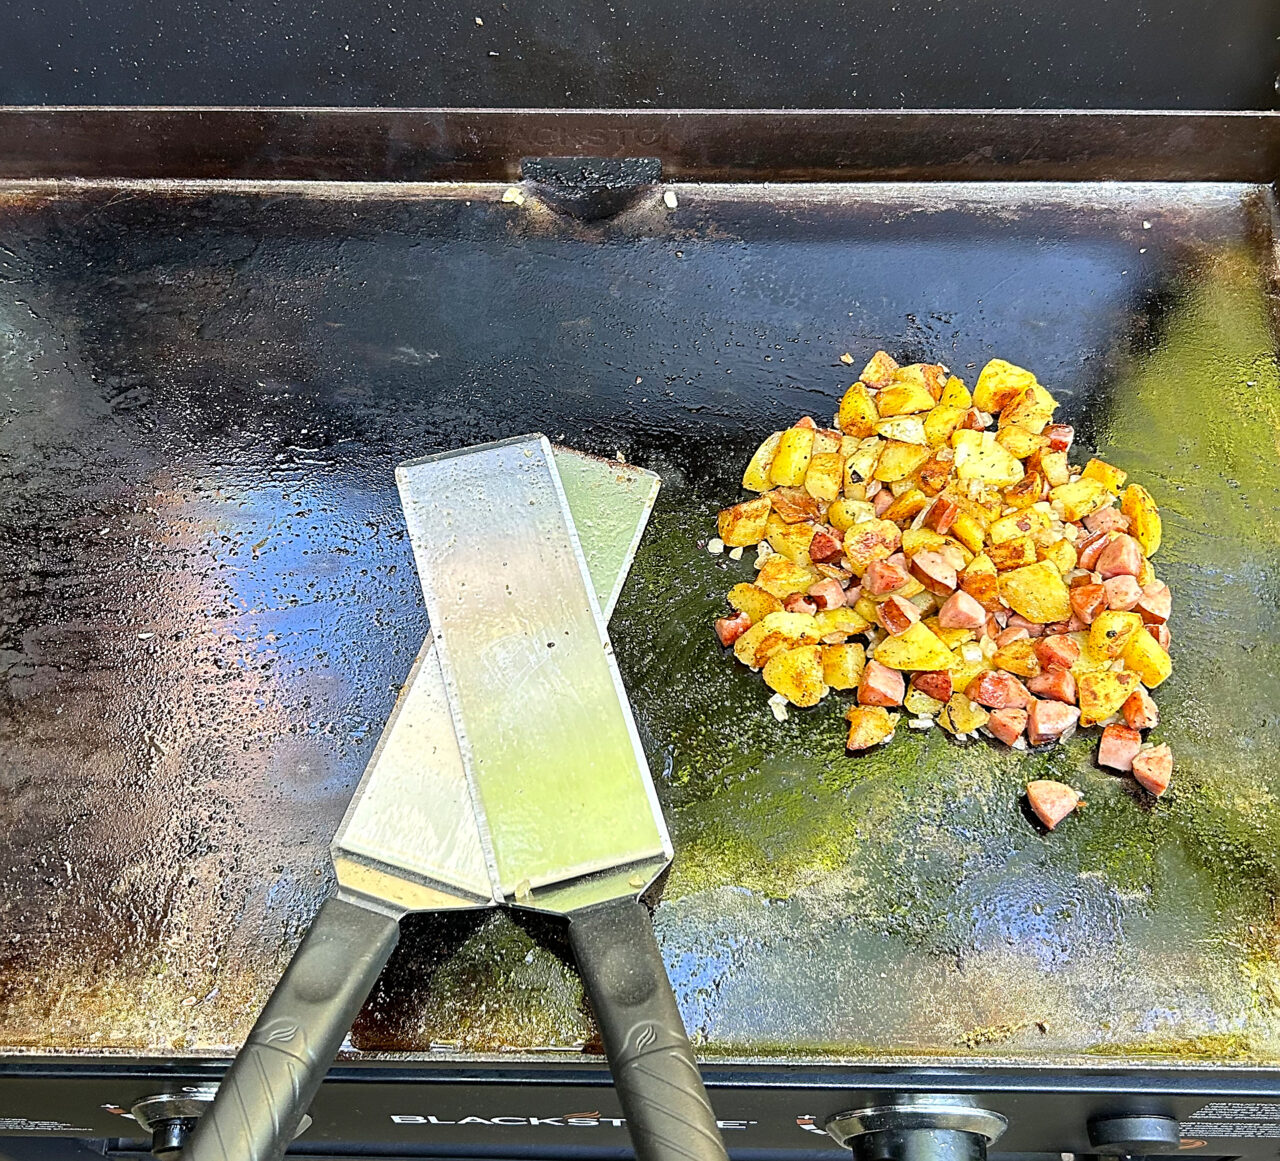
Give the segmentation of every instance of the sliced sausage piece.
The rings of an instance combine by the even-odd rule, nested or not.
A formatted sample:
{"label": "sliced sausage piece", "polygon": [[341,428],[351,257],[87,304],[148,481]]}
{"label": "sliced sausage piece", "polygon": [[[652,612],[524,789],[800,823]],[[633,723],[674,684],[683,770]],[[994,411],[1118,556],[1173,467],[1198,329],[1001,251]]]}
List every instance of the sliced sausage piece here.
{"label": "sliced sausage piece", "polygon": [[991,709],[1014,708],[1026,707],[1032,703],[1032,699],[1023,684],[1014,675],[1001,671],[987,671],[975,677],[965,689],[965,694],[970,700]]}
{"label": "sliced sausage piece", "polygon": [[1164,624],[1171,614],[1171,592],[1168,585],[1161,581],[1156,580],[1142,588],[1140,597],[1135,606],[1145,622],[1152,624]]}
{"label": "sliced sausage piece", "polygon": [[817,426],[813,417],[807,415],[802,417],[793,424],[793,427],[815,431],[817,430]]}
{"label": "sliced sausage piece", "polygon": [[904,632],[920,619],[920,611],[915,605],[899,596],[891,595],[877,606],[877,622],[889,633],[895,636]]}
{"label": "sliced sausage piece", "polygon": [[1136,578],[1142,566],[1142,550],[1135,538],[1125,534],[1120,534],[1107,544],[1098,557],[1097,569],[1105,580],[1121,575],[1128,575]]}
{"label": "sliced sausage piece", "polygon": [[1079,658],[1081,650],[1077,641],[1063,634],[1053,634],[1039,639],[1035,646],[1036,657],[1045,670],[1055,668],[1069,670]]}
{"label": "sliced sausage piece", "polygon": [[1126,574],[1122,574],[1108,579],[1104,583],[1108,608],[1117,611],[1129,611],[1135,608],[1142,595],[1142,590],[1135,578]]}
{"label": "sliced sausage piece", "polygon": [[1045,698],[1069,704],[1074,704],[1077,696],[1075,680],[1071,672],[1066,669],[1055,668],[1046,670],[1028,679],[1026,684],[1029,691],[1038,697]]}
{"label": "sliced sausage piece", "polygon": [[1033,622],[1017,613],[1013,613],[1008,617],[1007,628],[1020,628],[1025,629],[1030,637],[1041,637],[1045,632],[1045,625]]}
{"label": "sliced sausage piece", "polygon": [[1107,594],[1103,584],[1085,584],[1069,589],[1069,597],[1074,614],[1086,625],[1091,624],[1098,614],[1107,608]]}
{"label": "sliced sausage piece", "polygon": [[953,689],[952,679],[950,671],[919,671],[913,674],[911,680],[912,687],[929,696],[943,702],[948,701],[952,695]]}
{"label": "sliced sausage piece", "polygon": [[783,601],[783,608],[788,612],[796,613],[815,614],[818,610],[818,604],[803,593],[791,593]]}
{"label": "sliced sausage piece", "polygon": [[1070,728],[1075,727],[1081,713],[1078,707],[1054,700],[1032,700],[1029,708],[1028,721],[1028,740],[1033,745],[1040,745],[1058,740]]}
{"label": "sliced sausage piece", "polygon": [[1098,510],[1084,517],[1083,522],[1086,529],[1092,533],[1104,531],[1128,532],[1130,525],[1129,518],[1124,515],[1114,506],[1109,506]]}
{"label": "sliced sausage piece", "polygon": [[947,629],[979,629],[987,622],[987,612],[979,602],[963,590],[957,590],[944,601],[938,613],[938,622],[941,627]]}
{"label": "sliced sausage piece", "polygon": [[905,684],[902,672],[887,667],[873,659],[868,661],[863,671],[858,687],[858,701],[860,705],[883,706],[897,706],[902,704],[905,691]]}
{"label": "sliced sausage piece", "polygon": [[1132,770],[1135,778],[1142,787],[1158,797],[1167,790],[1171,780],[1173,763],[1171,750],[1167,744],[1162,744],[1151,749],[1142,751],[1133,759]]}
{"label": "sliced sausage piece", "polygon": [[906,585],[912,579],[904,564],[897,564],[890,559],[873,561],[866,570],[862,579],[862,587],[870,595],[882,595],[893,591]]}
{"label": "sliced sausage piece", "polygon": [[1048,424],[1041,434],[1048,442],[1049,450],[1057,452],[1065,452],[1069,450],[1074,438],[1074,430],[1071,425],[1063,424]]}
{"label": "sliced sausage piece", "polygon": [[1006,708],[992,711],[988,718],[987,727],[996,738],[1010,747],[1023,735],[1028,719],[1027,711],[1020,708]]}
{"label": "sliced sausage piece", "polygon": [[1027,784],[1026,793],[1029,805],[1040,821],[1047,829],[1053,830],[1059,822],[1077,808],[1081,800],[1079,792],[1064,784],[1049,780],[1037,780]]}
{"label": "sliced sausage piece", "polygon": [[1147,630],[1155,639],[1159,643],[1166,653],[1170,651],[1171,641],[1171,634],[1167,625],[1161,624],[1149,624],[1145,626]]}
{"label": "sliced sausage piece", "polygon": [[1029,639],[1030,635],[1025,628],[1010,626],[998,632],[994,639],[998,648],[1002,648],[1019,640]]}
{"label": "sliced sausage piece", "polygon": [[1145,687],[1139,686],[1126,700],[1120,710],[1128,726],[1136,730],[1145,730],[1155,728],[1159,720],[1158,708]]}
{"label": "sliced sausage piece", "polygon": [[837,579],[826,578],[810,586],[808,590],[808,596],[819,610],[841,607],[845,605],[846,596],[845,591]]}
{"label": "sliced sausage piece", "polygon": [[1126,725],[1112,724],[1104,728],[1099,744],[1097,759],[1099,765],[1126,772],[1132,769],[1133,760],[1141,748],[1142,737],[1137,730]]}
{"label": "sliced sausage piece", "polygon": [[883,489],[875,495],[872,501],[874,508],[877,517],[883,517],[884,513],[892,504],[895,498],[889,489]]}
{"label": "sliced sausage piece", "polygon": [[715,623],[715,632],[722,645],[731,646],[744,633],[751,627],[751,621],[747,613],[739,611],[736,615],[717,619]]}
{"label": "sliced sausage piece", "polygon": [[948,533],[960,511],[958,505],[952,500],[943,496],[938,496],[934,501],[924,519],[924,525],[944,536]]}
{"label": "sliced sausage piece", "polygon": [[816,563],[832,563],[841,557],[843,550],[842,540],[832,531],[821,529],[815,533],[810,542],[809,549],[809,557]]}
{"label": "sliced sausage piece", "polygon": [[1098,558],[1110,543],[1111,533],[1104,530],[1090,535],[1076,545],[1077,549],[1077,566],[1083,569],[1094,570],[1097,566]]}
{"label": "sliced sausage piece", "polygon": [[957,588],[957,570],[941,552],[927,549],[916,553],[911,562],[911,570],[916,579],[929,591],[937,595],[948,596]]}

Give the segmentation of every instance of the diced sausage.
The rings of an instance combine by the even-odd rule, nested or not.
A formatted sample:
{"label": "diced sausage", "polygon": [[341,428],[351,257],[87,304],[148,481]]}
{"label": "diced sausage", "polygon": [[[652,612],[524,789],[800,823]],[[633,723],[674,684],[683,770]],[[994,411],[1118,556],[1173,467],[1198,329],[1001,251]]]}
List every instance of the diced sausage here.
{"label": "diced sausage", "polygon": [[1104,583],[1108,608],[1117,611],[1130,611],[1136,606],[1143,593],[1135,578],[1126,574],[1122,574],[1108,579]]}
{"label": "diced sausage", "polygon": [[911,570],[916,579],[928,590],[936,595],[950,595],[957,587],[957,571],[942,553],[934,550],[923,550],[915,554],[911,562]]}
{"label": "diced sausage", "polygon": [[1033,701],[1024,685],[1014,676],[1006,672],[988,671],[973,678],[965,690],[966,696],[972,701],[991,709],[1026,707]]}
{"label": "diced sausage", "polygon": [[1126,772],[1131,770],[1133,760],[1139,751],[1142,741],[1140,733],[1135,728],[1117,723],[1105,726],[1099,744],[1097,758],[1099,765]]}
{"label": "diced sausage", "polygon": [[808,597],[816,606],[820,610],[840,607],[845,604],[845,591],[837,579],[825,578],[811,585],[808,591]]}
{"label": "diced sausage", "polygon": [[806,595],[798,592],[789,594],[783,601],[784,610],[794,613],[815,614],[818,610],[818,604]]}
{"label": "diced sausage", "polygon": [[1086,529],[1092,533],[1103,531],[1127,532],[1130,525],[1129,518],[1124,515],[1114,506],[1102,508],[1084,517],[1083,522]]}
{"label": "diced sausage", "polygon": [[1069,704],[1074,704],[1076,700],[1076,684],[1072,674],[1068,669],[1052,668],[1028,679],[1026,684],[1029,691],[1036,696]]}
{"label": "diced sausage", "polygon": [[1142,555],[1141,547],[1134,538],[1125,534],[1119,534],[1104,549],[1097,559],[1097,568],[1104,580],[1120,575],[1128,575],[1136,577],[1141,569]]}
{"label": "diced sausage", "polygon": [[1126,700],[1120,709],[1127,725],[1136,730],[1145,730],[1154,728],[1159,722],[1158,708],[1145,687],[1139,686]]}
{"label": "diced sausage", "polygon": [[866,570],[862,579],[862,587],[870,595],[882,595],[893,591],[906,585],[911,579],[906,567],[895,563],[891,559],[873,561]]}
{"label": "diced sausage", "polygon": [[1035,655],[1044,669],[1055,668],[1069,670],[1079,658],[1081,650],[1079,644],[1072,638],[1063,634],[1055,634],[1038,639],[1035,646]]}
{"label": "diced sausage", "polygon": [[1045,631],[1045,625],[1033,622],[1017,613],[1011,613],[1007,621],[1007,628],[1024,628],[1030,637],[1038,637],[1043,635]]}
{"label": "diced sausage", "polygon": [[1142,588],[1140,597],[1134,606],[1146,623],[1153,624],[1164,624],[1171,614],[1171,592],[1168,585],[1161,581],[1157,580]]}
{"label": "diced sausage", "polygon": [[963,590],[957,590],[945,600],[938,612],[938,624],[945,629],[980,629],[987,621],[987,612],[979,602]]}
{"label": "diced sausage", "polygon": [[834,532],[825,529],[821,529],[814,534],[810,542],[809,549],[809,557],[816,563],[829,563],[839,559],[843,551],[842,541]]}
{"label": "diced sausage", "polygon": [[987,722],[987,727],[996,738],[1010,747],[1024,732],[1028,718],[1027,711],[1020,708],[1006,708],[992,711]]}
{"label": "diced sausage", "polygon": [[1111,532],[1101,531],[1092,534],[1076,545],[1077,551],[1077,567],[1084,569],[1092,570],[1096,568],[1098,559],[1110,542]]}
{"label": "diced sausage", "polygon": [[1171,640],[1171,634],[1167,625],[1161,624],[1149,624],[1145,626],[1147,630],[1155,639],[1166,652],[1170,652]]}
{"label": "diced sausage", "polygon": [[747,613],[739,611],[736,615],[717,619],[715,623],[715,632],[722,645],[730,646],[744,633],[751,627],[751,620]]}
{"label": "diced sausage", "polygon": [[924,525],[944,536],[948,533],[960,511],[958,505],[952,500],[943,496],[938,496],[934,501],[924,519]]}
{"label": "diced sausage", "polygon": [[1162,744],[1151,749],[1142,751],[1133,759],[1132,770],[1135,778],[1141,786],[1157,797],[1161,795],[1167,790],[1171,780],[1173,763],[1171,750],[1167,744]]}
{"label": "diced sausage", "polygon": [[1074,614],[1087,625],[1091,624],[1098,614],[1107,608],[1106,590],[1103,584],[1086,584],[1069,589],[1069,597]]}
{"label": "diced sausage", "polygon": [[877,493],[872,501],[874,508],[877,517],[883,517],[884,513],[892,504],[895,498],[889,489],[883,489]]}
{"label": "diced sausage", "polygon": [[1075,706],[1056,700],[1032,700],[1029,708],[1028,721],[1028,740],[1033,745],[1039,745],[1058,740],[1068,729],[1075,726],[1080,716],[1080,710]]}
{"label": "diced sausage", "polygon": [[1029,639],[1030,635],[1024,628],[1011,626],[1000,631],[994,638],[997,648],[1002,648],[1019,640]]}
{"label": "diced sausage", "polygon": [[940,701],[945,702],[949,700],[953,692],[952,678],[949,671],[919,671],[914,673],[911,679],[911,685],[923,693]]}
{"label": "diced sausage", "polygon": [[877,606],[877,622],[891,635],[899,635],[920,619],[920,611],[915,605],[899,596],[891,595]]}
{"label": "diced sausage", "polygon": [[1026,793],[1029,805],[1040,821],[1047,829],[1053,830],[1060,821],[1074,811],[1080,803],[1081,795],[1074,789],[1061,783],[1049,780],[1036,780],[1027,785]]}
{"label": "diced sausage", "polygon": [[1048,442],[1049,450],[1057,452],[1065,452],[1069,450],[1074,438],[1074,430],[1071,425],[1063,424],[1049,424],[1044,428],[1042,435]]}
{"label": "diced sausage", "polygon": [[863,705],[884,706],[901,706],[905,692],[905,684],[902,672],[887,667],[873,659],[868,661],[863,671],[858,687],[858,702]]}
{"label": "diced sausage", "polygon": [[817,427],[815,420],[810,416],[807,415],[802,417],[794,423],[792,427],[816,431]]}

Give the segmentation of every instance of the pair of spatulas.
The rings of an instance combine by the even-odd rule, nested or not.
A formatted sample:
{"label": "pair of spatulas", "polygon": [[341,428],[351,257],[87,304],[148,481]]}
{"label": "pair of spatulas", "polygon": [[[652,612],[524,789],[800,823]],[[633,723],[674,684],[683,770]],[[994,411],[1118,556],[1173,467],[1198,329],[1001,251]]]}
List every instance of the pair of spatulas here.
{"label": "pair of spatulas", "polygon": [[636,1153],[644,1161],[723,1161],[725,1154],[640,894],[671,860],[670,842],[604,627],[655,498],[659,480],[649,472],[552,449],[543,437],[531,436],[403,464],[396,473],[432,628],[332,846],[340,891],[324,904],[184,1151],[189,1161],[264,1161],[281,1157],[398,938],[399,918],[414,911],[485,907],[496,901],[569,916],[570,941],[598,1022]]}

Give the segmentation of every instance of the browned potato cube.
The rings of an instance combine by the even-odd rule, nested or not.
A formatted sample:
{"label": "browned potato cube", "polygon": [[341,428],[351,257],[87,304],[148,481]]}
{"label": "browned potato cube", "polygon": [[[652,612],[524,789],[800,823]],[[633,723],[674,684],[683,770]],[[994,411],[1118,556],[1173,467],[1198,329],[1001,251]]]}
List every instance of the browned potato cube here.
{"label": "browned potato cube", "polygon": [[754,545],[764,538],[772,503],[768,494],[754,499],[743,502],[721,511],[718,516],[718,529],[720,537],[726,545],[733,547]]}

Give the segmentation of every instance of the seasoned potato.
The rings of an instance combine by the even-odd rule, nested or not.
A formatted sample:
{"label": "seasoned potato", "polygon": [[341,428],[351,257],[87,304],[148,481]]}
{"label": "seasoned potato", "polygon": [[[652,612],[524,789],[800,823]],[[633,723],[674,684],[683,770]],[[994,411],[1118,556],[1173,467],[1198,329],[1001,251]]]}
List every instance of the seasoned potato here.
{"label": "seasoned potato", "polygon": [[718,529],[720,537],[727,546],[734,547],[754,545],[764,538],[771,509],[770,498],[768,494],[743,502],[721,511],[718,516]]}
{"label": "seasoned potato", "polygon": [[1014,611],[1031,621],[1042,624],[1068,620],[1072,613],[1068,588],[1058,570],[1051,563],[1040,561],[1004,573],[999,579],[1000,596]]}
{"label": "seasoned potato", "polygon": [[880,390],[876,402],[880,417],[900,416],[926,411],[934,407],[935,401],[932,394],[922,382],[896,380]]}
{"label": "seasoned potato", "polygon": [[763,667],[763,677],[766,684],[793,704],[802,707],[816,705],[829,690],[823,679],[823,666],[820,646],[814,644],[784,651],[771,656]]}
{"label": "seasoned potato", "polygon": [[820,578],[820,574],[811,567],[806,567],[779,555],[775,555],[766,560],[757,574],[756,585],[781,600],[794,592],[807,592],[808,588]]}
{"label": "seasoned potato", "polygon": [[924,433],[929,446],[936,447],[947,445],[953,432],[958,428],[966,413],[965,408],[944,406],[940,404],[931,409],[923,420]]}
{"label": "seasoned potato", "polygon": [[901,541],[899,529],[891,521],[873,519],[855,524],[844,535],[844,556],[855,575],[861,577],[873,560],[886,559],[897,549]]}
{"label": "seasoned potato", "polygon": [[1130,519],[1130,532],[1138,542],[1145,556],[1152,557],[1159,548],[1162,536],[1162,522],[1156,504],[1148,492],[1140,484],[1130,484],[1125,490],[1121,503],[1121,512]]}
{"label": "seasoned potato", "polygon": [[1082,479],[1089,479],[1096,480],[1113,495],[1118,495],[1127,477],[1127,472],[1096,458],[1091,458],[1082,472]]}
{"label": "seasoned potato", "polygon": [[1075,632],[1067,635],[1080,647],[1080,654],[1070,668],[1072,673],[1077,678],[1080,674],[1109,668],[1113,659],[1096,654],[1090,647],[1088,632]]}
{"label": "seasoned potato", "polygon": [[972,396],[962,380],[954,376],[950,376],[946,381],[938,401],[939,406],[966,410],[973,405]]}
{"label": "seasoned potato", "polygon": [[935,450],[917,470],[915,478],[919,487],[928,495],[937,495],[946,487],[952,472],[954,454],[948,445]]}
{"label": "seasoned potato", "polygon": [[765,630],[755,646],[754,661],[758,667],[777,653],[805,646],[817,645],[820,639],[815,617],[809,614],[785,612],[776,612],[768,615],[756,626],[752,626],[748,633],[759,627]]}
{"label": "seasoned potato", "polygon": [[888,520],[901,523],[911,520],[930,504],[930,498],[918,488],[912,487],[898,496],[884,513],[884,518]]}
{"label": "seasoned potato", "polygon": [[865,437],[871,435],[880,416],[875,403],[863,382],[856,382],[846,391],[839,406],[837,417],[837,424],[842,431],[852,436]]}
{"label": "seasoned potato", "polygon": [[850,724],[847,745],[848,749],[856,751],[864,750],[889,740],[893,737],[900,715],[889,713],[886,708],[875,706],[852,706],[845,715]]}
{"label": "seasoned potato", "polygon": [[804,485],[806,491],[815,498],[827,502],[837,499],[841,494],[844,484],[845,461],[837,452],[822,452],[812,456],[805,476]]}
{"label": "seasoned potato", "polygon": [[1066,452],[1061,452],[1041,449],[1027,458],[1027,470],[1036,472],[1052,487],[1062,486],[1070,482],[1071,470]]}
{"label": "seasoned potato", "polygon": [[1047,545],[1037,547],[1037,554],[1040,559],[1052,563],[1064,577],[1076,567],[1078,558],[1077,550],[1071,542],[1063,538],[1051,542]]}
{"label": "seasoned potato", "polygon": [[867,620],[868,624],[876,623],[877,617],[877,610],[875,600],[866,595],[861,595],[855,603],[853,607],[855,612]]}
{"label": "seasoned potato", "polygon": [[798,486],[803,484],[811,458],[814,440],[814,431],[806,428],[792,427],[783,432],[770,469],[770,478],[776,486]]}
{"label": "seasoned potato", "polygon": [[893,441],[887,441],[881,453],[874,472],[875,479],[888,483],[906,479],[930,457],[928,447]]}
{"label": "seasoned potato", "polygon": [[771,487],[770,469],[783,434],[781,431],[773,433],[764,440],[753,455],[743,475],[742,484],[745,489],[762,493]]}
{"label": "seasoned potato", "polygon": [[1037,533],[1048,528],[1050,524],[1050,517],[1039,509],[1026,509],[993,521],[987,531],[988,543],[996,545],[1023,537],[1035,537]]}
{"label": "seasoned potato", "polygon": [[951,697],[937,719],[939,726],[951,733],[969,733],[987,724],[989,715],[985,709],[971,700],[961,692],[955,692]]}
{"label": "seasoned potato", "polygon": [[1099,613],[1089,628],[1089,647],[1095,655],[1112,659],[1118,657],[1123,653],[1130,636],[1143,630],[1142,618],[1138,613],[1107,610]]}
{"label": "seasoned potato", "polygon": [[875,519],[875,511],[873,503],[863,500],[840,499],[833,502],[828,510],[827,517],[828,523],[842,533],[854,524]]}
{"label": "seasoned potato", "polygon": [[733,646],[733,650],[736,658],[740,663],[754,669],[761,667],[756,662],[756,651],[764,637],[769,631],[762,621],[753,625],[737,639]]}
{"label": "seasoned potato", "polygon": [[999,427],[1017,425],[1038,436],[1050,420],[1058,405],[1052,394],[1034,381],[1006,403],[1000,414]]}
{"label": "seasoned potato", "polygon": [[1018,459],[1025,459],[1043,447],[1045,442],[1041,435],[1034,434],[1022,425],[1014,423],[1001,427],[996,434],[996,441]]}
{"label": "seasoned potato", "polygon": [[879,421],[876,426],[875,433],[883,439],[922,446],[927,445],[924,423],[919,415],[906,415],[904,416],[893,416]]}
{"label": "seasoned potato", "polygon": [[974,553],[982,553],[985,542],[986,532],[985,528],[971,513],[961,512],[956,518],[952,526],[951,533],[965,548]]}
{"label": "seasoned potato", "polygon": [[925,619],[925,624],[943,643],[950,650],[954,651],[957,646],[967,641],[976,639],[976,634],[974,630],[957,628],[953,629],[944,628],[938,623],[938,618],[934,616]]}
{"label": "seasoned potato", "polygon": [[746,613],[753,625],[757,623],[770,613],[782,611],[782,603],[777,597],[755,584],[741,583],[732,587],[728,594],[728,603],[737,611]]}
{"label": "seasoned potato", "polygon": [[951,442],[955,452],[955,468],[957,477],[962,480],[982,480],[998,487],[1005,487],[1017,483],[1026,472],[1020,461],[997,443],[992,433],[975,431],[968,429],[959,429],[952,434]]}
{"label": "seasoned potato", "polygon": [[819,520],[824,514],[826,508],[803,488],[787,487],[780,487],[772,490],[763,497],[771,502],[773,512],[785,525]]}
{"label": "seasoned potato", "polygon": [[1008,506],[1022,509],[1030,507],[1040,502],[1043,489],[1043,479],[1038,472],[1028,470],[1026,474],[1022,480],[1004,490],[1004,498]]}
{"label": "seasoned potato", "polygon": [[1086,672],[1076,678],[1078,700],[1081,711],[1079,724],[1084,727],[1095,725],[1118,712],[1126,699],[1137,687],[1139,680],[1136,674],[1128,670],[1118,673],[1106,669]]}
{"label": "seasoned potato", "polygon": [[816,527],[812,522],[801,522],[789,525],[779,517],[777,513],[771,513],[767,522],[764,537],[775,552],[799,565],[807,567],[813,563],[809,555],[809,549]]}
{"label": "seasoned potato", "polygon": [[842,644],[824,645],[821,653],[823,679],[829,687],[839,690],[856,689],[866,664],[865,649],[861,643]]}
{"label": "seasoned potato", "polygon": [[900,369],[899,364],[883,350],[878,350],[868,362],[861,373],[860,380],[871,387],[878,389],[889,384]]}
{"label": "seasoned potato", "polygon": [[1172,662],[1169,655],[1148,631],[1140,630],[1130,635],[1122,652],[1123,661],[1127,668],[1133,671],[1148,689],[1153,689],[1164,681],[1172,673]]}
{"label": "seasoned potato", "polygon": [[906,693],[903,704],[905,709],[916,716],[926,716],[934,718],[942,711],[946,703],[935,698],[914,687],[909,687]]}
{"label": "seasoned potato", "polygon": [[856,608],[844,607],[820,610],[815,615],[816,626],[821,638],[825,639],[837,633],[852,635],[865,631],[871,625],[871,620],[860,613]]}
{"label": "seasoned potato", "polygon": [[822,429],[818,429],[815,433],[813,449],[813,456],[838,452],[843,440],[847,437],[838,431]]}
{"label": "seasoned potato", "polygon": [[894,669],[910,671],[949,669],[955,659],[944,643],[921,622],[915,622],[903,633],[885,638],[874,648],[873,657],[882,664]]}
{"label": "seasoned potato", "polygon": [[1050,502],[1060,505],[1065,519],[1069,521],[1079,521],[1110,502],[1111,495],[1105,487],[1096,480],[1083,478],[1076,481],[1053,487],[1050,492]]}
{"label": "seasoned potato", "polygon": [[1036,638],[1022,638],[998,649],[992,657],[992,663],[997,668],[1021,677],[1030,677],[1038,675],[1042,670],[1034,650]]}
{"label": "seasoned potato", "polygon": [[983,411],[993,414],[999,412],[1018,395],[1037,382],[1032,372],[1001,359],[992,359],[983,368],[973,390],[973,405]]}
{"label": "seasoned potato", "polygon": [[846,455],[846,470],[845,483],[846,495],[850,494],[851,485],[857,482],[854,477],[863,480],[871,478],[884,446],[884,441],[874,436],[870,435],[859,441],[855,449]]}
{"label": "seasoned potato", "polygon": [[916,529],[910,528],[903,531],[901,538],[901,547],[903,552],[907,557],[911,557],[921,550],[930,549],[936,549],[949,543],[948,538],[927,527],[923,527]]}
{"label": "seasoned potato", "polygon": [[1037,560],[1036,545],[1028,536],[1021,536],[1014,539],[1005,541],[999,544],[987,544],[986,553],[999,572],[1019,569],[1024,566],[1034,564]]}

